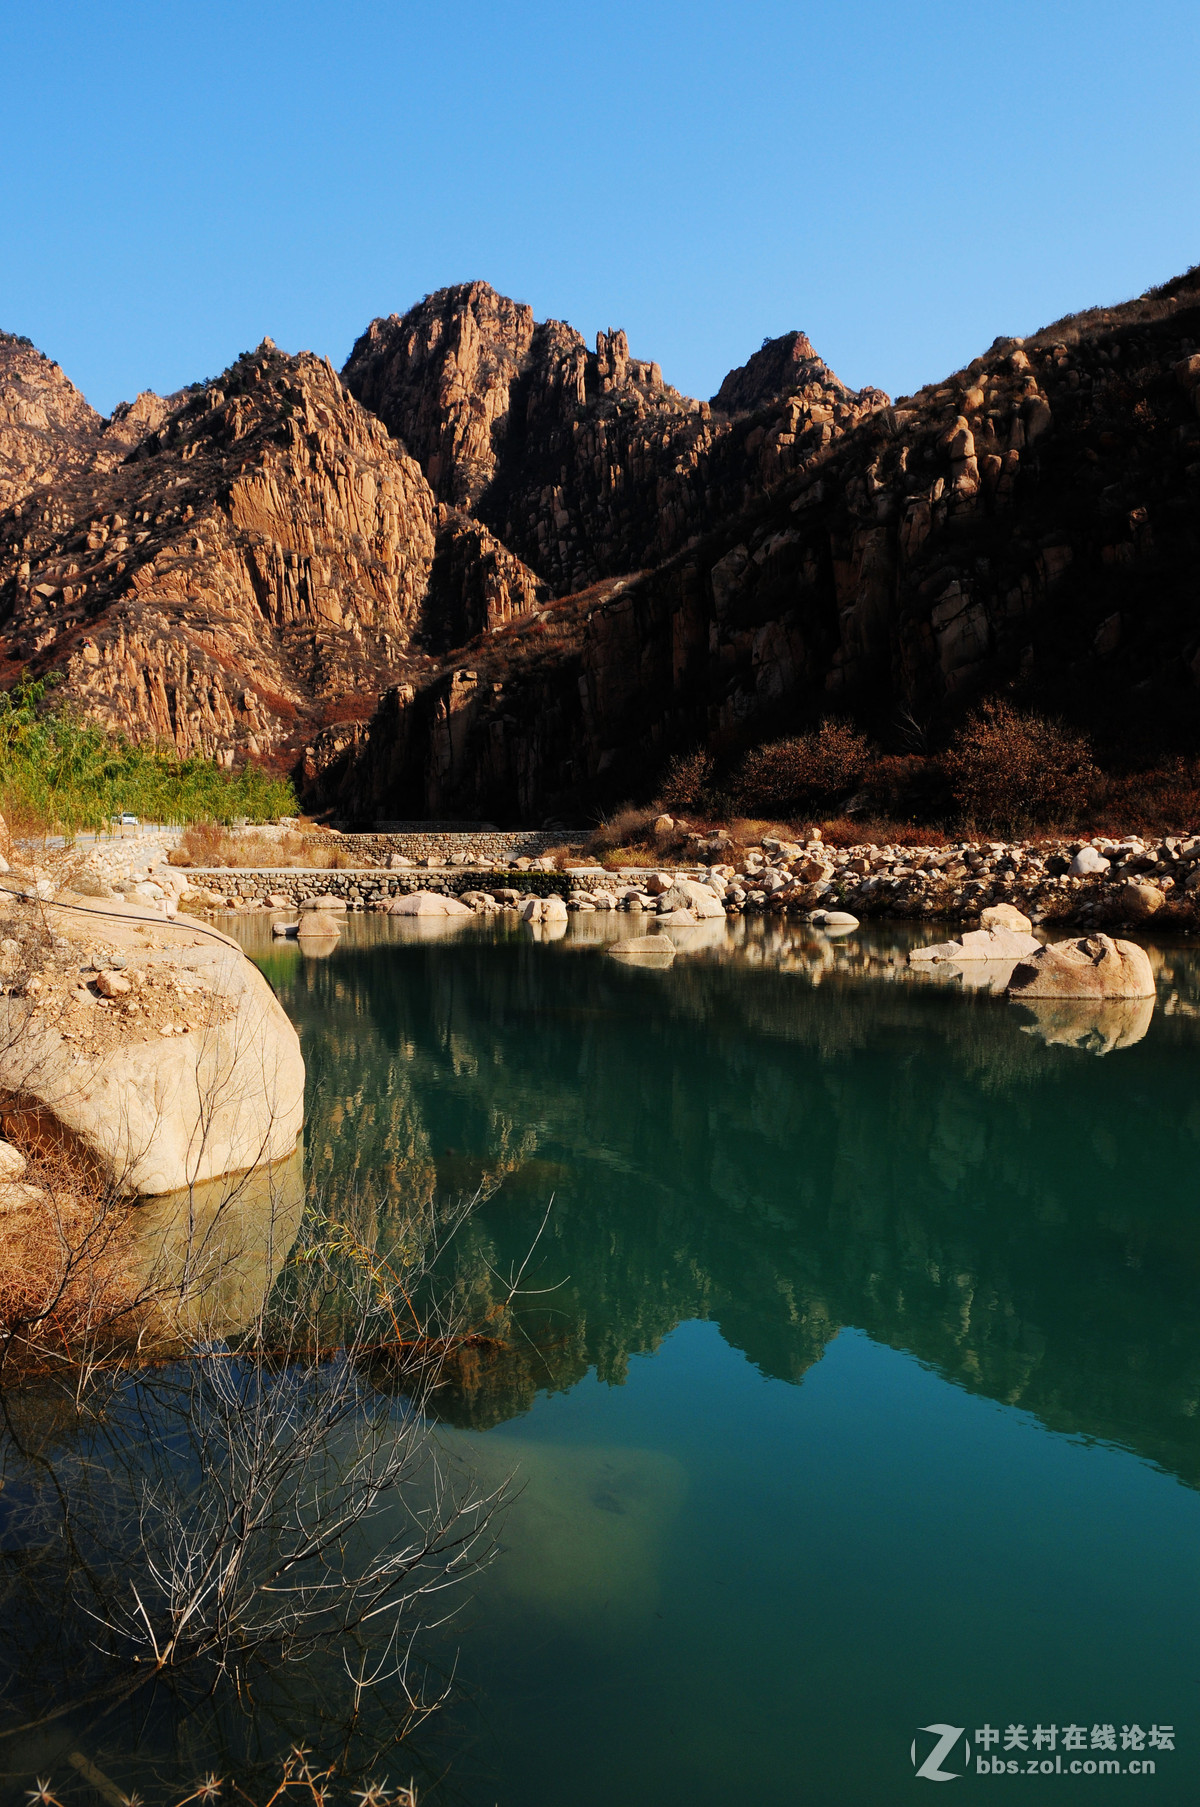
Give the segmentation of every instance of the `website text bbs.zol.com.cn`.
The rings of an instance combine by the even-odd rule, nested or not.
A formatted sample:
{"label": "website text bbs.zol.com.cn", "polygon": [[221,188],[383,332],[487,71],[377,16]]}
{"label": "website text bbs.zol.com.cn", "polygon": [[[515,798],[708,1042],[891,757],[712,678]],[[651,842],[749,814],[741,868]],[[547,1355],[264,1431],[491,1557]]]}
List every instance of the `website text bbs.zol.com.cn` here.
{"label": "website text bbs.zol.com.cn", "polygon": [[1002,1731],[987,1723],[971,1732],[966,1728],[935,1721],[919,1729],[910,1753],[917,1778],[945,1782],[967,1776],[1029,1776],[1156,1775],[1158,1756],[1145,1754],[1175,1751],[1173,1726],[1154,1724],[1147,1730],[1135,1723],[1053,1724],[1009,1725]]}

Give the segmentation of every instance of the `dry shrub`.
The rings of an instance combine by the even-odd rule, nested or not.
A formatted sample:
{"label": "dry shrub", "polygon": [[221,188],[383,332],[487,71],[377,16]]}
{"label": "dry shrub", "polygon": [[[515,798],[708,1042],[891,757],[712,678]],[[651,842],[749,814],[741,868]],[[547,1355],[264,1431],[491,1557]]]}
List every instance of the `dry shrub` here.
{"label": "dry shrub", "polygon": [[969,716],[940,761],[958,812],[984,829],[1009,834],[1035,823],[1069,824],[1085,811],[1099,776],[1088,739],[1055,720],[1021,712],[1002,699],[985,704]]}
{"label": "dry shrub", "polygon": [[701,748],[690,753],[675,755],[667,766],[658,799],[662,811],[668,812],[689,810],[702,811],[711,805],[714,762]]}
{"label": "dry shrub", "polygon": [[1119,834],[1135,830],[1158,833],[1200,831],[1200,762],[1179,758],[1152,769],[1119,775],[1105,775],[1097,788],[1094,806],[1095,826]]}
{"label": "dry shrub", "polygon": [[144,1315],[144,1300],[131,1276],[132,1220],[128,1202],[72,1155],[64,1141],[36,1133],[31,1141],[15,1135],[11,1118],[5,1131],[26,1155],[29,1165],[22,1183],[41,1188],[45,1196],[5,1210],[0,1221],[0,1335],[3,1339],[3,1361],[26,1372],[66,1360],[73,1362],[95,1355],[111,1340],[133,1343]]}
{"label": "dry shrub", "polygon": [[846,722],[829,719],[814,732],[773,742],[750,751],[743,760],[734,781],[735,794],[744,807],[789,817],[832,808],[861,783],[873,760],[872,746],[866,737]]}
{"label": "dry shrub", "polygon": [[660,811],[654,808],[625,805],[603,819],[591,835],[590,850],[602,855],[614,849],[627,850],[631,847],[653,839],[652,832],[654,822]]}
{"label": "dry shrub", "polygon": [[209,821],[192,825],[184,830],[178,846],[168,855],[169,863],[179,867],[238,868],[300,867],[327,870],[353,869],[360,863],[354,854],[331,838],[289,832],[279,835],[250,831],[234,832],[217,823]]}
{"label": "dry shrub", "polygon": [[822,840],[830,847],[844,848],[857,845],[934,848],[950,845],[950,838],[942,829],[909,822],[898,823],[887,818],[860,818],[842,816],[821,823]]}

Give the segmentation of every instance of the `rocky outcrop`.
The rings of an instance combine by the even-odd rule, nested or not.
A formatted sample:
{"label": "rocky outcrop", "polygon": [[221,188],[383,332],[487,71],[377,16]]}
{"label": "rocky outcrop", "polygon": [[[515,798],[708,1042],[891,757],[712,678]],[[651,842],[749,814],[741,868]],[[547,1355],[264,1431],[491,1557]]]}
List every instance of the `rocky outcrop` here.
{"label": "rocky outcrop", "polygon": [[215,381],[169,401],[144,396],[105,426],[91,468],[74,478],[58,472],[50,523],[36,491],[0,522],[0,583],[7,667],[63,671],[68,694],[92,717],[133,735],[170,741],[181,751],[292,762],[314,730],[334,717],[366,718],[381,690],[405,672],[434,562],[438,507],[420,471],[315,356],[287,357],[266,342]]}
{"label": "rocky outcrop", "polygon": [[[755,469],[752,500],[722,516],[711,477],[694,523],[718,523],[645,574],[563,598],[544,620],[514,626],[410,694],[389,696],[360,754],[354,782],[423,807],[526,818],[643,793],[672,750],[701,745],[720,755],[833,708],[850,713],[886,734],[897,708],[930,727],[989,689],[1014,686],[1029,705],[1075,717],[1106,742],[1128,750],[1142,731],[1190,746],[1200,654],[1190,588],[1200,549],[1195,502],[1200,493],[1200,279],[1195,274],[1125,307],[1057,323],[1024,343],[1006,339],[945,383],[816,432],[813,404],[799,400],[798,437],[742,415],[720,439],[716,416],[695,426],[711,438],[703,462],[710,473],[737,453],[744,478],[773,435],[787,455],[773,470]],[[775,379],[752,359],[726,398],[751,398]],[[636,549],[658,557],[663,540]]]}
{"label": "rocky outcrop", "polygon": [[35,491],[42,491],[40,508],[51,531],[57,522],[55,486],[86,468],[97,452],[103,421],[56,364],[44,356],[26,339],[0,332],[0,514],[20,504]]}
{"label": "rocky outcrop", "polygon": [[[536,325],[531,312],[479,282],[439,292],[404,316],[375,321],[356,344],[342,374],[348,386],[416,456],[439,498],[467,506],[560,597],[659,562],[722,516],[809,459],[888,398],[878,391],[851,392],[819,360],[802,334],[791,334],[727,379],[713,408],[664,384],[659,365],[632,356],[623,330],[598,334],[594,352],[574,329],[554,320]],[[770,403],[763,418],[732,420]]]}
{"label": "rocky outcrop", "polygon": [[39,354],[6,342],[10,509],[0,516],[0,679],[59,670],[68,696],[105,723],[233,760],[255,756],[298,767],[310,800],[365,818],[440,814],[528,821],[579,816],[651,789],[670,755],[702,746],[720,761],[771,735],[841,711],[894,741],[897,718],[935,735],[975,698],[997,689],[1092,729],[1099,746],[1193,749],[1200,642],[1192,596],[1200,545],[1200,277],[1193,273],[1126,306],[1061,321],[1026,340],[999,340],[964,370],[892,406],[879,390],[848,391],[798,332],[770,342],[725,380],[711,404],[682,396],[614,330],[589,349],[574,330],[474,282],[430,296],[406,315],[373,321],[338,379],[324,361],[259,347],[214,382],[166,399],[145,393],[103,424]]}

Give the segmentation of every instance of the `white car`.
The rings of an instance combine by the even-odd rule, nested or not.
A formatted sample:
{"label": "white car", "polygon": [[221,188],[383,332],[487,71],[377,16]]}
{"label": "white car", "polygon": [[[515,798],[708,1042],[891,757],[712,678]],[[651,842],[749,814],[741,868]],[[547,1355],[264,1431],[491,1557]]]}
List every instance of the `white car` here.
{"label": "white car", "polygon": [[139,819],[135,814],[124,812],[119,816],[119,826],[139,826]]}

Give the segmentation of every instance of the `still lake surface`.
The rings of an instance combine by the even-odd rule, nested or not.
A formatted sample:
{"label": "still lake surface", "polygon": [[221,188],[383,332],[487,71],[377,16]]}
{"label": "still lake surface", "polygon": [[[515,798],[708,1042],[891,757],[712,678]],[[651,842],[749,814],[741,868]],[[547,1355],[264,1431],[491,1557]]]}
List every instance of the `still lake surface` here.
{"label": "still lake surface", "polygon": [[[741,923],[664,973],[630,970],[604,958],[603,936],[631,927],[583,918],[557,943],[478,925],[430,940],[394,921],[352,918],[335,953],[317,960],[243,930],[300,1030],[311,1077],[307,1161],[333,1193],[356,1176],[427,1204],[483,1189],[484,1200],[456,1243],[457,1283],[485,1317],[533,1246],[506,1332],[510,1353],[445,1396],[443,1438],[487,1479],[518,1476],[503,1545],[455,1627],[459,1692],[427,1758],[440,1799],[515,1807],[812,1802],[847,1807],[924,1798],[933,1724],[965,1728],[972,1791],[985,1786],[977,1761],[1157,1761],[1154,1776],[1021,1775],[1023,1799],[1101,1787],[1166,1803],[1194,1799],[1200,1738],[1200,959],[1185,948],[1158,951],[1158,1008],[1129,1033],[1037,1020],[999,998],[909,976],[904,929],[866,931],[836,944],[789,923]],[[1175,1750],[1151,1749],[1150,1728],[1173,1727]],[[962,1739],[944,1760],[948,1774],[967,1767]],[[1121,1040],[1101,1058],[1070,1043]]]}
{"label": "still lake surface", "polygon": [[[383,1239],[481,1197],[445,1253],[443,1282],[495,1346],[438,1393],[438,1436],[452,1463],[490,1485],[516,1477],[499,1555],[428,1644],[432,1665],[454,1679],[449,1705],[385,1771],[442,1807],[875,1807],[924,1799],[937,1727],[962,1728],[940,1763],[969,1792],[1195,1801],[1200,1710],[1200,953],[1157,948],[1156,1008],[1042,1013],[907,968],[908,930],[876,927],[837,942],[785,921],[720,923],[666,973],[618,966],[603,944],[636,922],[580,917],[558,941],[473,920],[443,936],[399,919],[354,916],[325,958],[273,941],[261,918],[236,929],[299,1027],[309,1074],[305,1155],[310,1181],[331,1216],[353,1197],[375,1200]],[[179,1801],[224,1754],[204,1716],[171,1697],[89,1719],[60,1711],[88,1674],[93,1640],[57,1550],[21,1529],[21,1499],[50,1484],[75,1539],[96,1499],[89,1536],[121,1559],[146,1472],[171,1449],[170,1374],[132,1378],[84,1428],[36,1392],[0,1428],[5,1464],[0,1496],[0,1667],[22,1677],[24,1713],[59,1715],[0,1749],[0,1798],[15,1803],[42,1773],[71,1804],[97,1798],[73,1751],[152,1804]],[[332,1676],[312,1661],[276,1689],[262,1757],[320,1724]],[[1120,1776],[1069,1769],[1116,1760]]]}

